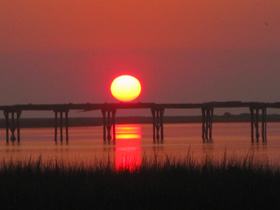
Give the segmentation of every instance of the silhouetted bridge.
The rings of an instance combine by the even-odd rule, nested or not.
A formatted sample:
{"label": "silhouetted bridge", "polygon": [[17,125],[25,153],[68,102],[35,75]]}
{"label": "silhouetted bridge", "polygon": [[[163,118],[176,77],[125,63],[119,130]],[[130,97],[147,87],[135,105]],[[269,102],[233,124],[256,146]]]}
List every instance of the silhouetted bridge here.
{"label": "silhouetted bridge", "polygon": [[66,143],[69,139],[68,132],[68,114],[70,110],[88,111],[101,110],[103,118],[103,137],[104,141],[116,140],[115,125],[115,121],[116,111],[119,109],[150,109],[153,117],[153,139],[155,140],[164,139],[164,121],[163,117],[165,109],[201,109],[202,113],[202,139],[207,142],[212,140],[212,130],[214,109],[221,108],[248,108],[250,112],[251,134],[251,139],[253,143],[255,139],[258,143],[260,135],[259,122],[261,122],[261,135],[263,143],[267,141],[267,122],[266,118],[267,108],[273,108],[280,109],[280,103],[241,102],[237,101],[229,101],[225,102],[219,102],[197,103],[193,104],[189,103],[167,104],[147,103],[113,103],[93,104],[89,103],[83,104],[44,104],[38,105],[32,104],[20,105],[0,106],[0,110],[3,110],[6,122],[6,141],[8,144],[11,139],[12,143],[16,141],[20,142],[20,116],[23,111],[50,111],[54,112],[55,118],[54,123],[55,133],[54,138],[57,143],[58,126],[60,131],[60,141],[63,142],[63,127],[65,127]]}

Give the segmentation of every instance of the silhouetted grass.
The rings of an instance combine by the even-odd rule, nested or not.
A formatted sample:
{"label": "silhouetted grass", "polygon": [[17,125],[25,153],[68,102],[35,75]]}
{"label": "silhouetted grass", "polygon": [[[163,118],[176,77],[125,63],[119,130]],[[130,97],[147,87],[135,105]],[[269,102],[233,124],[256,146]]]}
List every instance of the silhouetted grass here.
{"label": "silhouetted grass", "polygon": [[2,162],[0,170],[0,209],[118,209],[278,209],[280,192],[280,167],[273,167],[266,164],[254,162],[253,155],[249,155],[241,160],[226,157],[226,153],[224,159],[219,161],[214,161],[207,156],[202,162],[196,162],[189,154],[184,161],[178,161],[174,158],[168,156],[164,162],[159,162],[156,156],[152,159],[144,158],[141,166],[132,171],[126,168],[116,171],[108,163],[90,167],[80,166],[66,166],[58,163],[52,164],[42,163],[40,159],[35,161]]}

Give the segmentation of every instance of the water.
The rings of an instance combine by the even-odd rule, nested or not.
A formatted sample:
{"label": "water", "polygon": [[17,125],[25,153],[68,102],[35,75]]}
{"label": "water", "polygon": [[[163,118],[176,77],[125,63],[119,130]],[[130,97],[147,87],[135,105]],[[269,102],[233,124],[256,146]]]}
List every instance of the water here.
{"label": "water", "polygon": [[262,144],[261,137],[259,143],[251,143],[249,123],[215,123],[213,126],[213,143],[203,143],[201,136],[201,124],[164,124],[164,131],[165,138],[163,143],[152,140],[152,125],[147,124],[141,125],[136,124],[126,125],[116,125],[117,138],[115,142],[107,143],[103,143],[102,126],[92,127],[73,127],[69,128],[69,144],[63,143],[54,144],[54,128],[21,129],[21,133],[22,139],[20,145],[14,144],[6,145],[5,136],[5,129],[0,129],[0,160],[35,160],[39,158],[49,163],[60,162],[67,164],[90,165],[110,162],[117,169],[123,166],[131,168],[141,165],[143,157],[148,158],[156,156],[159,160],[164,160],[167,156],[183,160],[190,151],[193,158],[199,161],[204,159],[207,154],[217,160],[224,158],[225,151],[228,157],[243,158],[249,153],[254,153],[254,160],[267,161],[271,164],[277,164],[280,160],[280,123],[268,123],[268,140],[266,144]]}

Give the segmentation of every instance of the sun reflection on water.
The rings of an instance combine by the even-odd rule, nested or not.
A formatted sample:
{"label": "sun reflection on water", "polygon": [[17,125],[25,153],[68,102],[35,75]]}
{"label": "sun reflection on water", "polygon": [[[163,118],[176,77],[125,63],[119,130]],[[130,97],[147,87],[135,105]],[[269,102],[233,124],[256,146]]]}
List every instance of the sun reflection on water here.
{"label": "sun reflection on water", "polygon": [[138,167],[141,165],[141,147],[142,129],[141,125],[135,124],[124,124],[122,125],[116,125],[116,132],[115,153],[115,170],[118,171],[124,169],[131,171],[133,171]]}

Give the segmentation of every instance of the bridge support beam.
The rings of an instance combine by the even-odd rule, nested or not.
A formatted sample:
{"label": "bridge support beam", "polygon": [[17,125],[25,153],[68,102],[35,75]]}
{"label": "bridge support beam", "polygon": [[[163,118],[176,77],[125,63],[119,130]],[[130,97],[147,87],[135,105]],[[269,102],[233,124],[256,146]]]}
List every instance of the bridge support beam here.
{"label": "bridge support beam", "polygon": [[[6,142],[8,145],[10,140],[13,143],[17,140],[18,143],[20,143],[20,122],[21,110],[11,110],[13,111],[8,110],[4,110],[4,114],[6,123]],[[15,136],[15,132],[17,129],[17,137]],[[11,131],[11,138],[9,138],[9,134]],[[11,115],[11,120],[10,117],[10,113]]]}
{"label": "bridge support beam", "polygon": [[109,141],[113,139],[114,140],[116,140],[115,122],[116,109],[103,109],[101,110],[103,117],[103,139],[104,141],[108,140]]}
{"label": "bridge support beam", "polygon": [[262,112],[262,118],[261,116],[262,127],[261,131],[262,137],[262,141],[263,143],[267,142],[267,128],[266,111],[266,107],[252,107],[251,105],[250,109],[251,123],[251,140],[253,144],[256,138],[256,140],[257,144],[259,141],[259,136],[260,138],[259,129],[260,113],[260,109]]}
{"label": "bridge support beam", "polygon": [[262,110],[262,136],[263,142],[267,142],[267,118],[266,120],[267,112],[266,107],[263,107]]}
{"label": "bridge support beam", "polygon": [[212,130],[213,118],[214,108],[212,107],[203,107],[202,110],[202,138],[204,142],[208,142],[213,140],[212,137]]}
{"label": "bridge support beam", "polygon": [[[54,140],[56,144],[57,142],[57,134],[58,126],[59,126],[60,132],[60,142],[63,143],[63,127],[65,126],[66,143],[68,143],[69,139],[68,128],[68,115],[69,111],[68,109],[66,110],[54,110],[55,116],[55,120],[54,125],[55,129]],[[65,117],[63,121],[63,112]],[[59,119],[59,124],[58,123],[58,117]]]}
{"label": "bridge support beam", "polygon": [[162,142],[164,138],[163,121],[164,108],[152,108],[151,110],[153,118],[153,138],[154,142],[157,138],[158,141],[160,138]]}

